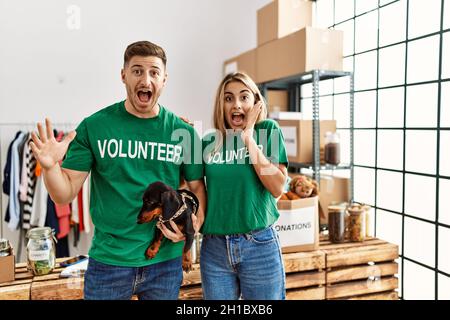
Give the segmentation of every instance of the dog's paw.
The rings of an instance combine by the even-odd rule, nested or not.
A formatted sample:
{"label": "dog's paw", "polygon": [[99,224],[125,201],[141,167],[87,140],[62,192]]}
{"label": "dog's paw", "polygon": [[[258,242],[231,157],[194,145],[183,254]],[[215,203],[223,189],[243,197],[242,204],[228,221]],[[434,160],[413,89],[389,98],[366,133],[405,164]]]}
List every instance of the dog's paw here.
{"label": "dog's paw", "polygon": [[183,271],[186,271],[184,272],[189,273],[191,270],[192,272],[192,263],[191,261],[183,260],[182,265]]}
{"label": "dog's paw", "polygon": [[156,255],[158,251],[157,249],[151,246],[147,249],[146,254],[147,259],[153,259]]}

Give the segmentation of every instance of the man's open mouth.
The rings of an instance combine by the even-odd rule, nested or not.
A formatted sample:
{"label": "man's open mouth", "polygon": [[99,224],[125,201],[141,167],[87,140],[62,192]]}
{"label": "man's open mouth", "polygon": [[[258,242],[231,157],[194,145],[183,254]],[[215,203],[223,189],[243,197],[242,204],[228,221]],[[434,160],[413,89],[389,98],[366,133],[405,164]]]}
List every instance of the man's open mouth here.
{"label": "man's open mouth", "polygon": [[137,91],[137,95],[139,99],[140,102],[144,103],[148,103],[150,100],[152,96],[152,94],[151,90],[147,89],[141,89]]}

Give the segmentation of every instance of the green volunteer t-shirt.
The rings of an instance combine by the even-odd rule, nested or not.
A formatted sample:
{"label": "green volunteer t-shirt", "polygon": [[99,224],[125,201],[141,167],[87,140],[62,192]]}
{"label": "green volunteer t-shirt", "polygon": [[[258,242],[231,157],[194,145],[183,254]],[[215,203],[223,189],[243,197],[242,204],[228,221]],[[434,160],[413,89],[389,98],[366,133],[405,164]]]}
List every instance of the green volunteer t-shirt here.
{"label": "green volunteer t-shirt", "polygon": [[181,256],[184,242],[175,243],[165,238],[156,257],[150,260],[146,259],[145,252],[154,236],[156,221],[146,224],[137,225],[137,217],[142,204],[142,196],[148,185],[156,181],[161,181],[175,189],[179,187],[180,173],[189,181],[203,178],[201,156],[194,161],[194,146],[201,151],[201,141],[193,127],[185,123],[161,105],[159,114],[155,118],[141,119],[127,112],[123,101],[105,108],[83,120],[78,127],[76,138],[72,141],[62,166],[69,169],[91,172],[90,212],[95,229],[89,255],[102,263],[122,266],[139,267],[172,259]]}
{"label": "green volunteer t-shirt", "polygon": [[[250,232],[250,231],[264,228],[272,224],[278,219],[279,215],[276,204],[276,200],[260,181],[253,166],[250,162],[248,151],[243,142],[239,133],[227,135],[225,140],[218,152],[214,152],[217,135],[213,133],[206,135],[203,139],[204,170],[206,182],[208,202],[206,218],[201,230],[203,234],[227,235]],[[254,137],[259,147],[270,161],[275,164],[288,164],[283,135],[276,121],[268,119],[255,125]]]}

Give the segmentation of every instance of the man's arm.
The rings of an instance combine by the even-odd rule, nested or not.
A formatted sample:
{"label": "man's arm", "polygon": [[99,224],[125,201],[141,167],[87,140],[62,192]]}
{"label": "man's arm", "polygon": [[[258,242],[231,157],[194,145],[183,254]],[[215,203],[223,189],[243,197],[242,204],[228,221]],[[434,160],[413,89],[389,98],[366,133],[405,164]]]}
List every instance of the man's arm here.
{"label": "man's arm", "polygon": [[43,176],[45,185],[53,201],[57,204],[67,204],[71,202],[76,197],[84,182],[89,173],[89,172],[78,171],[64,168],[61,168],[59,164],[56,164],[55,166],[49,169],[43,169]]}

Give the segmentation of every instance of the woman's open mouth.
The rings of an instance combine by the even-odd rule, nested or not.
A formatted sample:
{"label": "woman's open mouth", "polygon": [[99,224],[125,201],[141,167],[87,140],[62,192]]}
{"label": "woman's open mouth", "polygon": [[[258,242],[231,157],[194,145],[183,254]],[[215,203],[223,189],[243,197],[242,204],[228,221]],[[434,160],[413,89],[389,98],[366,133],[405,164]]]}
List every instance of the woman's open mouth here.
{"label": "woman's open mouth", "polygon": [[151,90],[147,89],[141,89],[137,91],[137,95],[140,102],[143,103],[147,103],[151,100],[152,94]]}
{"label": "woman's open mouth", "polygon": [[233,112],[231,116],[231,125],[237,127],[243,126],[245,118],[245,114],[240,112]]}

